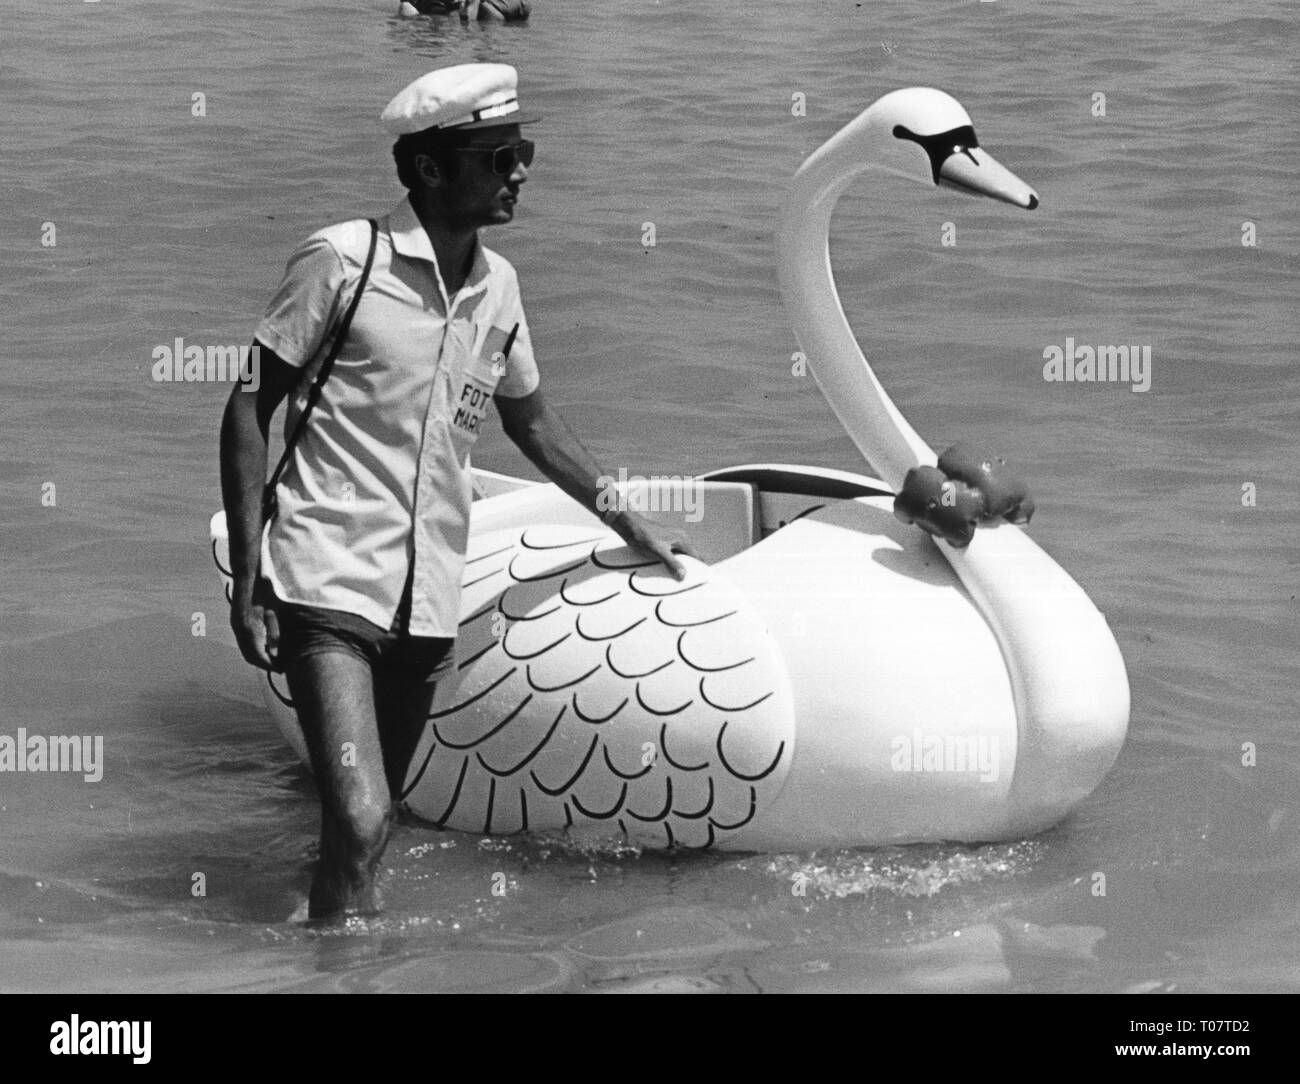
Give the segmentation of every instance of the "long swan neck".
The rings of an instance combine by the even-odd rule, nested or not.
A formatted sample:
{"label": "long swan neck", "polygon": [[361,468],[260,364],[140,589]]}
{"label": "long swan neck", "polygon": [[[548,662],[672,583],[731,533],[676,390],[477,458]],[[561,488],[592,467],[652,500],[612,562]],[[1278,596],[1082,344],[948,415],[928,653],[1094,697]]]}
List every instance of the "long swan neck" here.
{"label": "long swan neck", "polygon": [[820,389],[845,430],[881,479],[897,491],[909,469],[920,464],[933,464],[937,458],[889,398],[860,349],[841,306],[830,263],[828,243],[831,216],[842,193],[856,177],[874,167],[855,148],[870,121],[864,116],[853,122],[808,159],[797,172],[777,230],[777,264],[781,290],[801,348]]}
{"label": "long swan neck", "polygon": [[[937,543],[998,639],[1007,669],[1018,721],[1011,800],[1014,831],[1034,832],[1053,822],[1089,793],[1111,766],[1124,739],[1129,713],[1129,689],[1122,657],[1104,618],[1077,584],[1020,528],[1004,526],[979,532],[966,550]],[[937,462],[934,454],[892,403],[859,349],[839,301],[829,260],[828,239],[832,211],[845,189],[861,172],[885,169],[870,152],[885,132],[873,127],[873,105],[805,162],[797,173],[777,233],[778,276],[801,348],[833,412],[880,477],[897,491],[910,467]]]}

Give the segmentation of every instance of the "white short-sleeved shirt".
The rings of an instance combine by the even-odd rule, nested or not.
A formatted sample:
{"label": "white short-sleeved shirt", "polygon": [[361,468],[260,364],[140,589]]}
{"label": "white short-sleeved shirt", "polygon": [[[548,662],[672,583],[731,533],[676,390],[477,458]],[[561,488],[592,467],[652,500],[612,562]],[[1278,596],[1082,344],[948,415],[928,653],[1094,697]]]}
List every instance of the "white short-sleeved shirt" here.
{"label": "white short-sleeved shirt", "polygon": [[[410,633],[418,636],[455,637],[471,504],[470,452],[480,434],[493,393],[516,398],[531,394],[540,384],[514,268],[479,241],[466,282],[453,299],[447,296],[428,236],[407,200],[380,222],[373,268],[347,338],[277,488],[278,513],[262,537],[262,569],[283,601],[354,613],[387,630],[396,615],[412,559],[414,564]],[[369,246],[370,226],[356,220],[317,231],[297,249],[255,337],[291,365],[316,373],[351,299]],[[286,409],[286,439],[306,403],[306,378]],[[492,361],[517,323],[518,331],[507,361]]]}

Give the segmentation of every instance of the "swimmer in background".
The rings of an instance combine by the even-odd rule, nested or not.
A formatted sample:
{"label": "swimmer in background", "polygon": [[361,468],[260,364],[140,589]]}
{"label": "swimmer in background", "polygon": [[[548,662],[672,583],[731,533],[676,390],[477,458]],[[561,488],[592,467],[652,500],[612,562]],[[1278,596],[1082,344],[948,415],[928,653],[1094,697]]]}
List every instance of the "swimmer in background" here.
{"label": "swimmer in background", "polygon": [[528,19],[531,7],[526,0],[402,0],[398,13],[404,16],[459,13],[462,22],[480,21],[522,22]]}

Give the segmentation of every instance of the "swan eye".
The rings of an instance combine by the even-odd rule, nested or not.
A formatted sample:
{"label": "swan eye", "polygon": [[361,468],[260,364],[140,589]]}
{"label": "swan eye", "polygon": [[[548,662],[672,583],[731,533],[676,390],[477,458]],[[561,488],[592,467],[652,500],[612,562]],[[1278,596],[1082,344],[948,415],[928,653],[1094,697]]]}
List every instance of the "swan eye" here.
{"label": "swan eye", "polygon": [[929,156],[931,163],[933,178],[937,185],[939,178],[939,172],[944,161],[953,154],[962,153],[975,160],[970,151],[980,145],[972,126],[966,125],[929,136],[920,136],[903,125],[899,124],[893,128],[892,133],[896,138],[917,143]]}

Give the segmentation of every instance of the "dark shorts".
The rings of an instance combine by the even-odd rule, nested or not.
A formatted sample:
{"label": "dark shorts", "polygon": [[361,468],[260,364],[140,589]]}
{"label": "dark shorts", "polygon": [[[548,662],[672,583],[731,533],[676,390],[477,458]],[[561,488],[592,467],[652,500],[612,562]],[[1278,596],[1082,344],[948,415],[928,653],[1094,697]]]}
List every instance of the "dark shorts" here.
{"label": "dark shorts", "polygon": [[450,674],[454,666],[453,639],[409,635],[405,630],[406,613],[400,608],[389,631],[351,613],[285,602],[275,597],[274,605],[279,624],[279,645],[276,658],[277,669],[283,670],[294,661],[320,654],[339,652],[351,655],[367,663],[376,675],[382,672],[412,682],[435,682]]}

